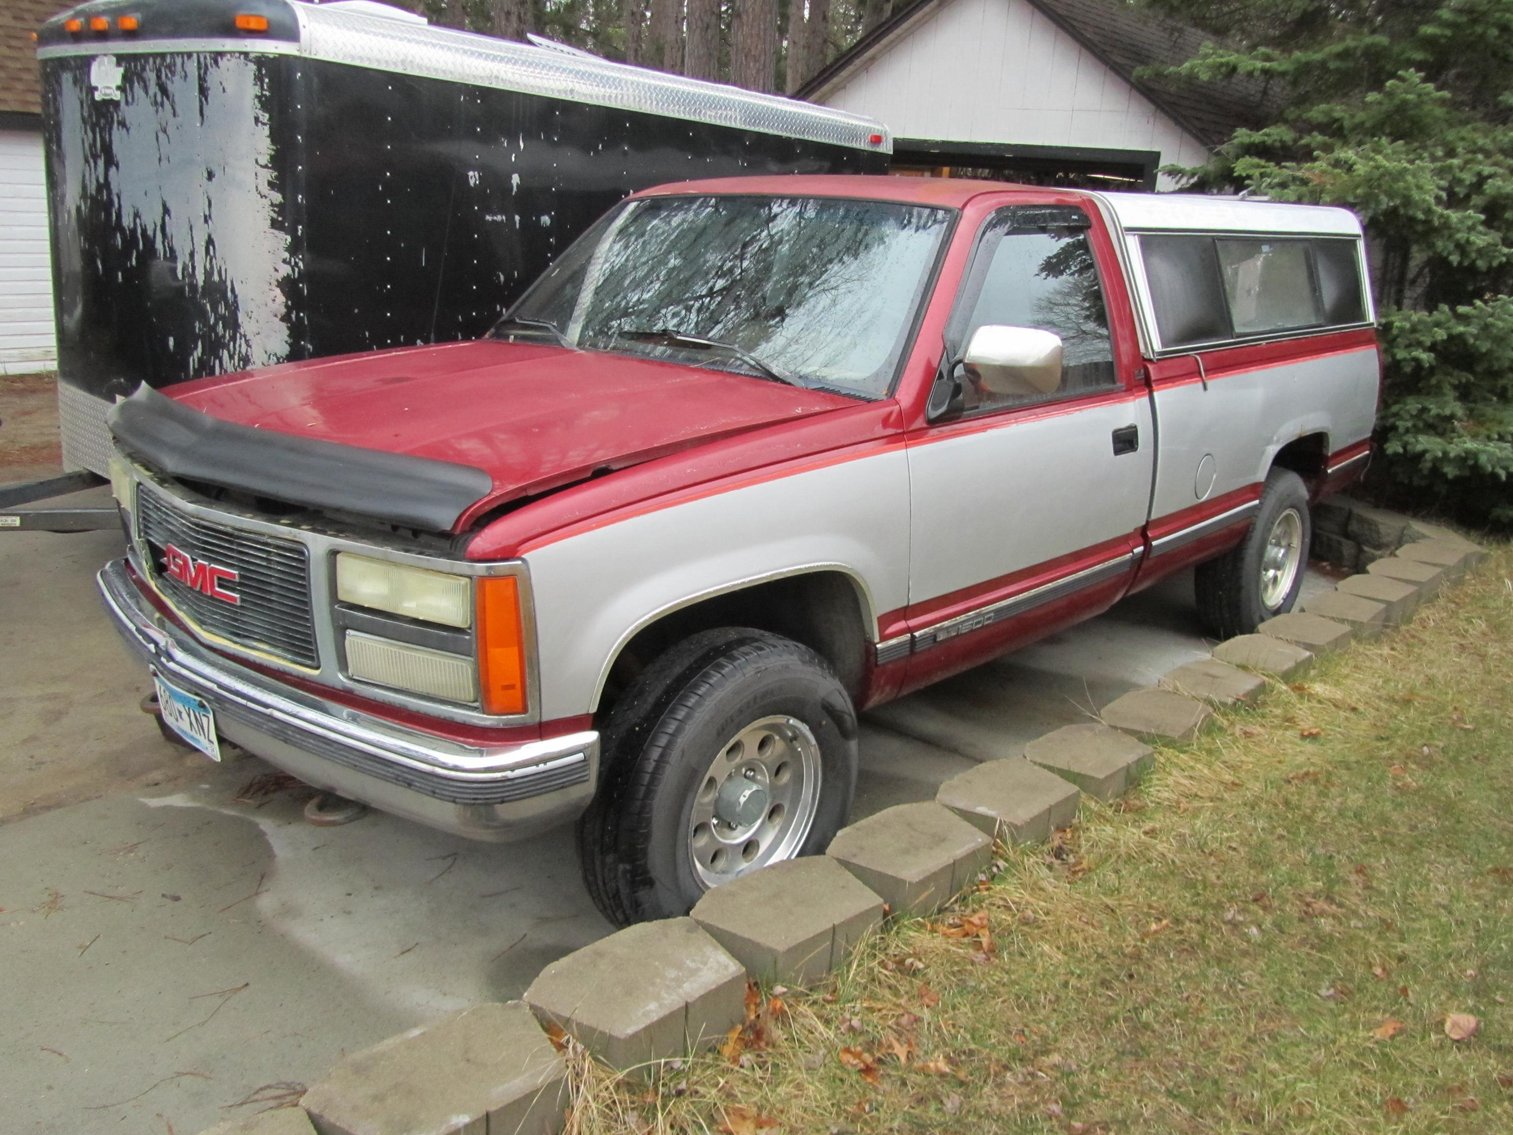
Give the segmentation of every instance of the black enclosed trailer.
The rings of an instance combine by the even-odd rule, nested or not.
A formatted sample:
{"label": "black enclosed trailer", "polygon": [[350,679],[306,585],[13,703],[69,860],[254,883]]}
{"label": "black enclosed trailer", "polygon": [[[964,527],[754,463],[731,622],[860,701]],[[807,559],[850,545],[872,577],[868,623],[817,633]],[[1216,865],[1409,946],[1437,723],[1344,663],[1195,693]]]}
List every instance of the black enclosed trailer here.
{"label": "black enclosed trailer", "polygon": [[689,177],[772,172],[881,172],[892,140],[876,122],[794,101],[624,65],[541,41],[527,45],[431,26],[418,17],[374,2],[312,4],[289,0],[95,0],[50,19],[39,33],[59,355],[59,395],[65,466],[107,473],[109,457],[104,411],[141,382],[156,386],[284,361],[473,336],[484,331],[530,279],[609,205],[638,187]]}

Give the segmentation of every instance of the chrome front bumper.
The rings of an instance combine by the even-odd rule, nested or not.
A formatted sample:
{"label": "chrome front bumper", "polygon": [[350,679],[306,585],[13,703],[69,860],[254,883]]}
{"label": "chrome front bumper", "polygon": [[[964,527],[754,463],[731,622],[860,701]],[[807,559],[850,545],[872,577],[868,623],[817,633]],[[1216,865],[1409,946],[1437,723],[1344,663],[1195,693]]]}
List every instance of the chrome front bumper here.
{"label": "chrome front bumper", "polygon": [[584,731],[550,739],[492,747],[465,744],[406,727],[296,689],[213,653],[157,611],[142,593],[121,559],[102,568],[97,579],[107,608],[127,645],[167,682],[201,698],[213,709],[219,735],[312,785],[443,830],[476,839],[498,841],[523,838],[578,816],[588,804],[596,783],[599,748],[598,732]]}

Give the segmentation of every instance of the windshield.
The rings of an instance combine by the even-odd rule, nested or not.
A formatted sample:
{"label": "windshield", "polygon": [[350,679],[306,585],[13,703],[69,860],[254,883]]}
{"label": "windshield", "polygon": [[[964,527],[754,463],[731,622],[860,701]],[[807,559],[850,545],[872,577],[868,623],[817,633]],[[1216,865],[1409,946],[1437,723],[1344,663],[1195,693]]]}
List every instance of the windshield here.
{"label": "windshield", "polygon": [[670,357],[754,375],[872,397],[887,395],[951,212],[940,209],[844,198],[703,197],[650,198],[627,203],[579,241],[526,295],[496,330],[496,334],[534,333],[557,337],[568,346]]}

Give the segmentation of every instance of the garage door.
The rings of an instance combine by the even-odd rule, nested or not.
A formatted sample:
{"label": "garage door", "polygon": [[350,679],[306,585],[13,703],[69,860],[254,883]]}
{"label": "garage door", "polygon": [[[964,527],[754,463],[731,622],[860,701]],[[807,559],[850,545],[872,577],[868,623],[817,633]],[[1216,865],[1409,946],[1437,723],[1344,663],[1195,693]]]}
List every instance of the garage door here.
{"label": "garage door", "polygon": [[15,374],[48,370],[56,367],[56,356],[42,143],[39,132],[0,130],[0,373]]}

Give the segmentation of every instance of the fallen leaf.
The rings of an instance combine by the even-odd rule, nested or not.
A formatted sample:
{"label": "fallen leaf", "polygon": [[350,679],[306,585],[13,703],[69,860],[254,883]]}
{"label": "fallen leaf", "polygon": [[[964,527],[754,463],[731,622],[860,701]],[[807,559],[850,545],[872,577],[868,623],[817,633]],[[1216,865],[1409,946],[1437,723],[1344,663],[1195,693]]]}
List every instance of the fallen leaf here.
{"label": "fallen leaf", "polygon": [[1402,1021],[1394,1018],[1389,1018],[1372,1031],[1372,1035],[1379,1040],[1389,1040],[1405,1031],[1407,1027]]}
{"label": "fallen leaf", "polygon": [[762,997],[759,989],[755,983],[748,981],[745,988],[744,999],[745,1019],[748,1023],[755,1019],[761,1007]]}
{"label": "fallen leaf", "polygon": [[1407,1113],[1409,1108],[1406,1102],[1400,1098],[1395,1096],[1387,1099],[1384,1106],[1387,1113],[1394,1116],[1399,1116]]}
{"label": "fallen leaf", "polygon": [[908,1065],[917,1050],[911,1038],[899,1036],[890,1032],[884,1038],[894,1057],[900,1065]]}
{"label": "fallen leaf", "polygon": [[839,1051],[838,1058],[842,1065],[856,1072],[869,1083],[875,1086],[880,1083],[880,1076],[875,1057],[861,1049],[843,1046]]}
{"label": "fallen leaf", "polygon": [[932,1059],[917,1066],[923,1071],[938,1076],[955,1076],[956,1072],[944,1057],[937,1056]]}
{"label": "fallen leaf", "polygon": [[545,1032],[550,1042],[560,1053],[567,1048],[567,1034],[561,1026],[553,1022],[546,1025]]}
{"label": "fallen leaf", "polygon": [[1371,973],[1379,980],[1385,980],[1390,976],[1390,972],[1389,968],[1380,964],[1372,966]]}
{"label": "fallen leaf", "polygon": [[1171,927],[1173,921],[1169,918],[1164,918],[1154,922],[1143,932],[1142,937],[1148,939],[1153,937],[1163,932]]}
{"label": "fallen leaf", "polygon": [[1283,778],[1285,783],[1294,784],[1316,782],[1321,779],[1322,774],[1318,769],[1308,768],[1288,775]]}
{"label": "fallen leaf", "polygon": [[742,1026],[737,1025],[730,1028],[719,1048],[720,1056],[731,1064],[737,1064],[746,1047],[744,1038]]}
{"label": "fallen leaf", "polygon": [[1459,1042],[1467,1040],[1478,1033],[1480,1026],[1480,1022],[1478,1018],[1470,1014],[1462,1013],[1451,1013],[1446,1016],[1444,1023],[1444,1032],[1452,1041]]}
{"label": "fallen leaf", "polygon": [[1323,732],[1322,728],[1314,726],[1310,726],[1304,728],[1299,731],[1299,738],[1312,739],[1322,736]]}
{"label": "fallen leaf", "polygon": [[1496,1077],[1498,1085],[1505,1090],[1513,1090],[1513,1073],[1499,1073]]}
{"label": "fallen leaf", "polygon": [[756,1135],[759,1131],[776,1127],[777,1123],[775,1119],[762,1115],[753,1109],[742,1105],[731,1105],[723,1109],[722,1123],[718,1130],[724,1135]]}
{"label": "fallen leaf", "polygon": [[940,1002],[940,996],[926,984],[921,984],[918,988],[916,995],[922,1007],[931,1008],[938,1006]]}

